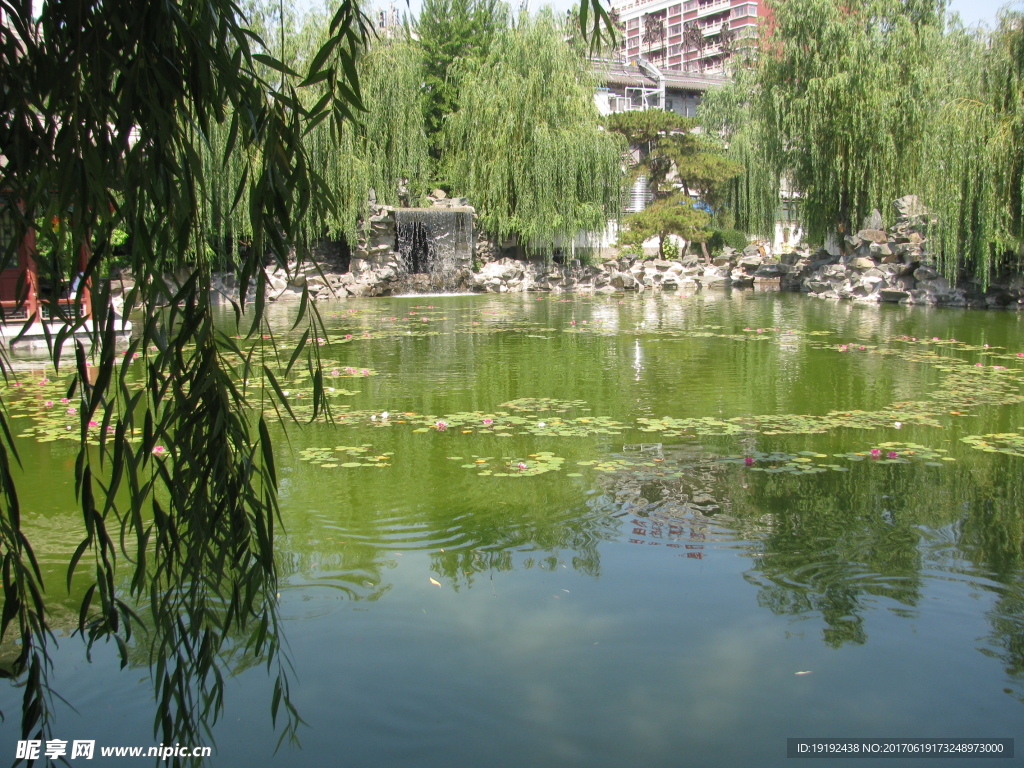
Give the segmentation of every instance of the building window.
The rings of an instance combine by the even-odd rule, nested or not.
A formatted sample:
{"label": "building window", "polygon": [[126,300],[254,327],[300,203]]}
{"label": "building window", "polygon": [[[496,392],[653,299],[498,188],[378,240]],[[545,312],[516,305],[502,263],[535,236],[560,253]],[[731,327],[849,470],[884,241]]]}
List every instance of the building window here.
{"label": "building window", "polygon": [[677,25],[671,26],[668,31],[669,36],[673,36],[681,34],[681,25]]}

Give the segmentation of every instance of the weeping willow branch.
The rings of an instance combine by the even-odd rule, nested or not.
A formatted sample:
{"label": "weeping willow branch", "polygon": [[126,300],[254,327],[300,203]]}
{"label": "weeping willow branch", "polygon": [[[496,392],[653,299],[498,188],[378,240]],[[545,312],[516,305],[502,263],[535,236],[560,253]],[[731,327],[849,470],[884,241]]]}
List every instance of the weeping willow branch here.
{"label": "weeping willow branch", "polygon": [[[78,296],[88,290],[94,312],[90,324],[53,304],[64,325],[50,342],[54,368],[71,363],[75,374],[68,395],[79,413],[81,439],[74,470],[84,536],[69,565],[67,581],[88,579],[77,628],[90,644],[113,638],[126,665],[135,649],[147,647],[157,701],[156,729],[165,742],[197,743],[221,714],[227,660],[239,647],[264,660],[277,676],[271,712],[284,715],[286,737],[300,722],[288,696],[287,663],[280,652],[273,539],[278,512],[276,474],[267,423],[252,418],[251,400],[276,402],[286,413],[290,407],[281,389],[264,384],[251,391],[241,384],[264,353],[267,259],[285,265],[308,217],[321,221],[336,208],[336,197],[313,167],[304,140],[312,126],[326,125],[338,136],[364,107],[355,62],[367,41],[368,22],[353,2],[343,2],[327,25],[329,35],[300,73],[272,54],[228,0],[147,4],[120,0],[94,5],[56,1],[46,4],[37,29],[24,4],[3,6],[11,21],[0,36],[6,120],[0,127],[0,189],[10,190],[6,205],[19,243],[40,218],[67,222],[71,244],[94,243]],[[23,650],[12,671],[23,681],[22,733],[45,739],[50,733],[47,606],[41,575],[22,525],[14,475],[15,439],[0,418],[0,541],[4,600],[0,636],[15,634]],[[250,246],[237,254],[239,292],[233,303],[243,339],[237,343],[214,328],[205,240],[213,232],[235,232],[243,220]],[[126,356],[118,346],[119,323],[101,269],[118,228],[133,234],[125,257],[137,281],[126,303],[142,314]],[[306,296],[296,326],[307,328],[288,365],[303,357],[314,372],[314,415],[326,407],[317,351],[305,343],[320,327]],[[70,362],[62,352],[73,330],[90,330],[91,352],[79,343]],[[136,353],[146,364],[141,388],[130,371]],[[87,440],[94,424],[102,436],[98,451]]]}

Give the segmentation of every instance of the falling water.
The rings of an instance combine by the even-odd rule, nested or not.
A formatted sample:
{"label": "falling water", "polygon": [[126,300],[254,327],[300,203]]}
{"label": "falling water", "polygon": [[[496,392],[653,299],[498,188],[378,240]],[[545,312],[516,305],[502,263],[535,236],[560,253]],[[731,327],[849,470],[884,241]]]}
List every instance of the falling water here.
{"label": "falling water", "polygon": [[455,290],[458,286],[460,268],[468,268],[472,262],[474,243],[472,210],[455,208],[443,209],[432,208],[422,209],[413,208],[395,210],[396,248],[400,255],[402,265],[412,287],[419,290]]}

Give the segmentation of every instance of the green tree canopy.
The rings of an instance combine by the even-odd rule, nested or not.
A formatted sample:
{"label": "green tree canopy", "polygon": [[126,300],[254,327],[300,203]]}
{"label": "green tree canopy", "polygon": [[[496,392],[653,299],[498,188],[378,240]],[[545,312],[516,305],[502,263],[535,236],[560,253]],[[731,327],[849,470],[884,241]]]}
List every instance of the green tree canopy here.
{"label": "green tree canopy", "polygon": [[[779,179],[786,178],[793,192],[803,197],[805,223],[810,239],[821,243],[829,232],[856,230],[871,209],[884,207],[919,182],[939,80],[935,76],[935,53],[942,40],[944,0],[777,0],[770,3],[772,21],[765,31],[752,77],[740,79],[735,87],[746,90],[738,99],[744,104],[743,119],[756,123],[757,163],[769,168],[774,180],[776,206]],[[721,103],[713,95],[708,101],[710,125],[723,118]],[[749,136],[741,139],[734,157],[750,149]]]}
{"label": "green tree canopy", "polygon": [[449,118],[444,133],[447,179],[457,193],[467,195],[478,207],[484,228],[504,237],[515,234],[535,252],[549,252],[558,239],[572,237],[582,230],[599,231],[619,213],[621,185],[621,143],[618,137],[599,128],[592,78],[583,59],[567,44],[552,17],[543,14],[497,36],[484,62],[465,61],[459,73],[459,111]]}
{"label": "green tree canopy", "polygon": [[680,188],[687,194],[692,194],[711,207],[717,207],[722,201],[724,185],[742,171],[741,166],[726,156],[724,147],[717,137],[700,134],[697,120],[680,116],[676,113],[659,109],[651,109],[611,114],[605,118],[605,125],[610,131],[622,134],[630,146],[639,151],[639,159],[632,169],[631,176],[645,175],[654,197],[670,195]]}
{"label": "green tree canopy", "polygon": [[695,208],[693,200],[686,193],[675,193],[655,201],[642,211],[625,217],[623,223],[624,227],[620,235],[621,242],[631,245],[642,245],[644,241],[654,237],[658,238],[659,255],[664,257],[666,238],[670,235],[676,235],[689,242],[705,242],[713,235],[710,229],[711,217],[707,212]]}
{"label": "green tree canopy", "polygon": [[425,0],[415,26],[423,63],[423,85],[425,92],[423,112],[433,157],[440,157],[440,135],[445,118],[458,110],[458,86],[452,68],[466,60],[482,60],[486,58],[495,35],[509,27],[508,7],[499,0]]}

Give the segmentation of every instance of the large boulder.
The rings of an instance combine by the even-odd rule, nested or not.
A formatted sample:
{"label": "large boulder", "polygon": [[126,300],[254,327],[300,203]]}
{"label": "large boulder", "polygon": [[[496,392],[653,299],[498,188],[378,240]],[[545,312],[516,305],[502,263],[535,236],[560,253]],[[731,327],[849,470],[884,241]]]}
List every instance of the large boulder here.
{"label": "large boulder", "polygon": [[880,229],[863,229],[856,233],[856,237],[863,241],[880,244],[888,242],[888,236],[885,231],[879,228]]}
{"label": "large boulder", "polygon": [[911,297],[909,291],[890,289],[883,289],[879,291],[880,300],[884,302],[896,303],[907,300]]}
{"label": "large boulder", "polygon": [[757,278],[765,279],[778,278],[784,274],[783,266],[776,262],[766,262],[759,267],[753,275]]}

